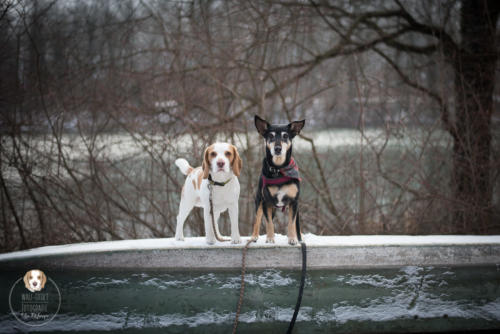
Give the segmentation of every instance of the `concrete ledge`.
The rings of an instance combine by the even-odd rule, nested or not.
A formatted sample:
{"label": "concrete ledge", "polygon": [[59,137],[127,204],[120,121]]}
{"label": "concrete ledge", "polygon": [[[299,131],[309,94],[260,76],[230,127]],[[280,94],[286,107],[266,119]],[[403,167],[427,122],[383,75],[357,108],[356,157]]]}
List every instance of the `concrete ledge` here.
{"label": "concrete ledge", "polygon": [[[149,269],[185,269],[192,270],[237,269],[241,267],[242,248],[248,238],[243,237],[243,244],[235,245],[227,243],[206,244],[204,238],[188,238],[182,243],[171,238],[116,241],[50,246],[10,253],[0,254],[0,268],[7,270],[27,270],[35,267],[44,270],[70,270]],[[307,234],[304,239],[308,247],[308,269],[387,267],[414,265],[451,266],[500,264],[500,236],[318,236]],[[301,267],[301,255],[300,246],[288,246],[285,236],[276,235],[276,244],[266,244],[262,235],[258,242],[251,244],[247,258],[247,267],[254,269],[270,268],[297,269]]]}

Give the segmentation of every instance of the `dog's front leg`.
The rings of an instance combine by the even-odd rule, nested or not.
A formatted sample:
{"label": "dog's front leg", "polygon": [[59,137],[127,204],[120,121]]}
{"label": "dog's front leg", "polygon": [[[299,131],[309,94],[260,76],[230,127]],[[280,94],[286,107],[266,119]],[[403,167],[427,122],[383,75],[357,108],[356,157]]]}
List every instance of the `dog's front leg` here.
{"label": "dog's front leg", "polygon": [[261,222],[262,222],[263,212],[262,203],[260,203],[257,208],[255,220],[253,227],[253,231],[251,239],[255,242],[258,240]]}
{"label": "dog's front leg", "polygon": [[[206,238],[206,242],[211,245],[215,243],[215,236],[212,224],[212,216],[210,213],[210,207],[209,205],[204,207],[204,222]],[[214,224],[218,223],[215,220]]]}
{"label": "dog's front leg", "polygon": [[288,243],[291,245],[296,245],[298,242],[297,236],[296,225],[297,210],[298,206],[297,203],[293,203],[295,204],[289,205],[288,212]]}
{"label": "dog's front leg", "polygon": [[273,222],[273,207],[267,207],[265,211],[266,211],[266,216],[265,214],[266,222],[266,232],[267,236],[266,239],[266,243],[275,243],[274,225]]}
{"label": "dog's front leg", "polygon": [[239,214],[238,203],[237,203],[230,205],[228,209],[231,225],[231,243],[236,244],[241,243],[241,242],[238,223],[239,218]]}

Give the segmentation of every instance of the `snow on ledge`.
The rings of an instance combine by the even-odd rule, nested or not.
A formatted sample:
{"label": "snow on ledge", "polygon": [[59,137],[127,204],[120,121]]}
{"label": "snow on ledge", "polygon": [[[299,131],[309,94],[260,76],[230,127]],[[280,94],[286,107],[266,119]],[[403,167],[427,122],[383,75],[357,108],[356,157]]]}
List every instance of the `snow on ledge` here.
{"label": "snow on ledge", "polygon": [[[142,239],[81,243],[40,247],[26,250],[0,254],[0,262],[11,260],[44,256],[76,254],[108,252],[119,251],[142,250],[181,249],[242,248],[250,237],[242,237],[242,244],[232,244],[228,242],[217,242],[213,245],[208,245],[203,237],[192,237],[179,242],[172,238]],[[395,247],[400,246],[452,246],[475,245],[500,245],[500,235],[487,236],[467,235],[443,235],[421,236],[397,235],[366,235],[344,236],[319,236],[312,234],[304,234],[304,240],[308,247],[366,247],[389,246]],[[251,244],[251,248],[264,248],[289,247],[286,236],[275,234],[275,244],[265,243],[265,235],[261,235],[256,243]]]}

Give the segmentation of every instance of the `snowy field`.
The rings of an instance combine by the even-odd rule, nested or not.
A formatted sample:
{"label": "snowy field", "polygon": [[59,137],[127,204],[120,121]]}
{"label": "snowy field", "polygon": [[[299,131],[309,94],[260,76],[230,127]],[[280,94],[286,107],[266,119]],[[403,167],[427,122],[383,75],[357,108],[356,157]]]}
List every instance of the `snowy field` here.
{"label": "snowy field", "polygon": [[[94,137],[79,136],[72,134],[62,135],[61,142],[63,154],[70,160],[84,160],[90,150],[98,157],[112,160],[123,159],[128,157],[143,158],[149,157],[149,152],[155,152],[159,154],[164,147],[173,147],[180,151],[188,152],[199,144],[199,138],[195,135],[186,135],[171,137],[167,135],[112,134],[104,134]],[[362,144],[378,147],[386,143],[390,146],[417,148],[431,141],[434,145],[446,146],[450,144],[450,136],[445,132],[437,129],[431,133],[417,130],[400,130],[396,133],[389,133],[381,129],[370,129],[365,131],[363,137],[358,130],[344,129],[326,131],[304,132],[307,137],[313,139],[316,147],[322,150],[331,150],[346,147],[354,147]],[[40,153],[57,153],[57,143],[49,136],[33,136],[29,141],[33,148]],[[240,148],[258,145],[262,142],[260,136],[253,132],[249,134],[234,134],[234,144]],[[298,136],[294,141],[294,148],[298,151],[306,151],[311,149],[310,143]],[[229,138],[218,136],[217,141],[233,141]],[[9,141],[6,141],[5,149],[9,149]]]}
{"label": "snowy field", "polygon": [[[29,166],[30,176],[40,185],[34,198],[50,198],[44,205],[50,206],[46,212],[60,222],[72,224],[76,220],[94,226],[105,220],[114,236],[105,231],[93,234],[93,239],[124,239],[168,236],[173,235],[183,177],[172,161],[183,156],[194,166],[200,166],[206,140],[234,142],[242,155],[244,166],[240,181],[242,192],[240,196],[240,220],[253,215],[253,196],[262,158],[263,141],[253,130],[247,134],[241,133],[222,134],[216,139],[201,138],[196,135],[173,136],[167,133],[153,136],[134,133],[103,134],[96,137],[88,137],[71,134],[63,135],[59,146],[51,136],[38,135],[25,138],[26,145],[20,147]],[[373,228],[363,233],[391,233],[395,234],[446,233],[439,230],[431,230],[435,225],[416,231],[413,217],[422,213],[422,206],[429,215],[423,219],[428,222],[445,220],[446,211],[440,208],[441,202],[433,200],[430,210],[427,202],[415,201],[414,191],[424,199],[435,186],[441,193],[431,195],[440,198],[447,198],[451,164],[451,139],[443,130],[426,131],[407,128],[387,131],[383,129],[367,129],[362,136],[358,130],[339,129],[324,131],[305,131],[304,135],[314,139],[315,156],[310,142],[299,137],[294,139],[294,157],[298,161],[305,182],[301,192],[306,231],[318,234],[346,233],[341,226],[329,227],[333,217],[331,208],[319,192],[324,186],[318,167],[320,161],[334,203],[346,225],[355,232],[358,212],[361,204],[360,185],[362,175],[366,193],[364,197],[365,218]],[[13,196],[17,198],[18,210],[24,212],[24,224],[36,230],[37,212],[27,190],[22,169],[15,169],[20,165],[4,163],[1,168]],[[198,218],[188,217],[197,225],[186,224],[185,236],[197,236],[203,234]],[[3,144],[4,154],[8,155],[11,144],[7,138]],[[99,209],[93,220],[88,220],[95,212],[95,206]],[[393,179],[401,183],[403,189],[394,184]],[[413,191],[404,191],[406,186]]]}

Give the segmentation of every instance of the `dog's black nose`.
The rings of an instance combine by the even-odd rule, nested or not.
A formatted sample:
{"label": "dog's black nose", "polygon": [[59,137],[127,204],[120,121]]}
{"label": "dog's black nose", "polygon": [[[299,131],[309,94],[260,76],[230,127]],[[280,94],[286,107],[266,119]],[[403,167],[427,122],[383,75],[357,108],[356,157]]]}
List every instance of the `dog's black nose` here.
{"label": "dog's black nose", "polygon": [[34,286],[37,286],[37,282],[35,280],[33,283]]}
{"label": "dog's black nose", "polygon": [[224,161],[218,161],[217,164],[218,167],[220,168],[224,167],[225,163]]}
{"label": "dog's black nose", "polygon": [[274,149],[274,152],[279,155],[280,153],[281,155],[282,148],[280,146],[276,146]]}

